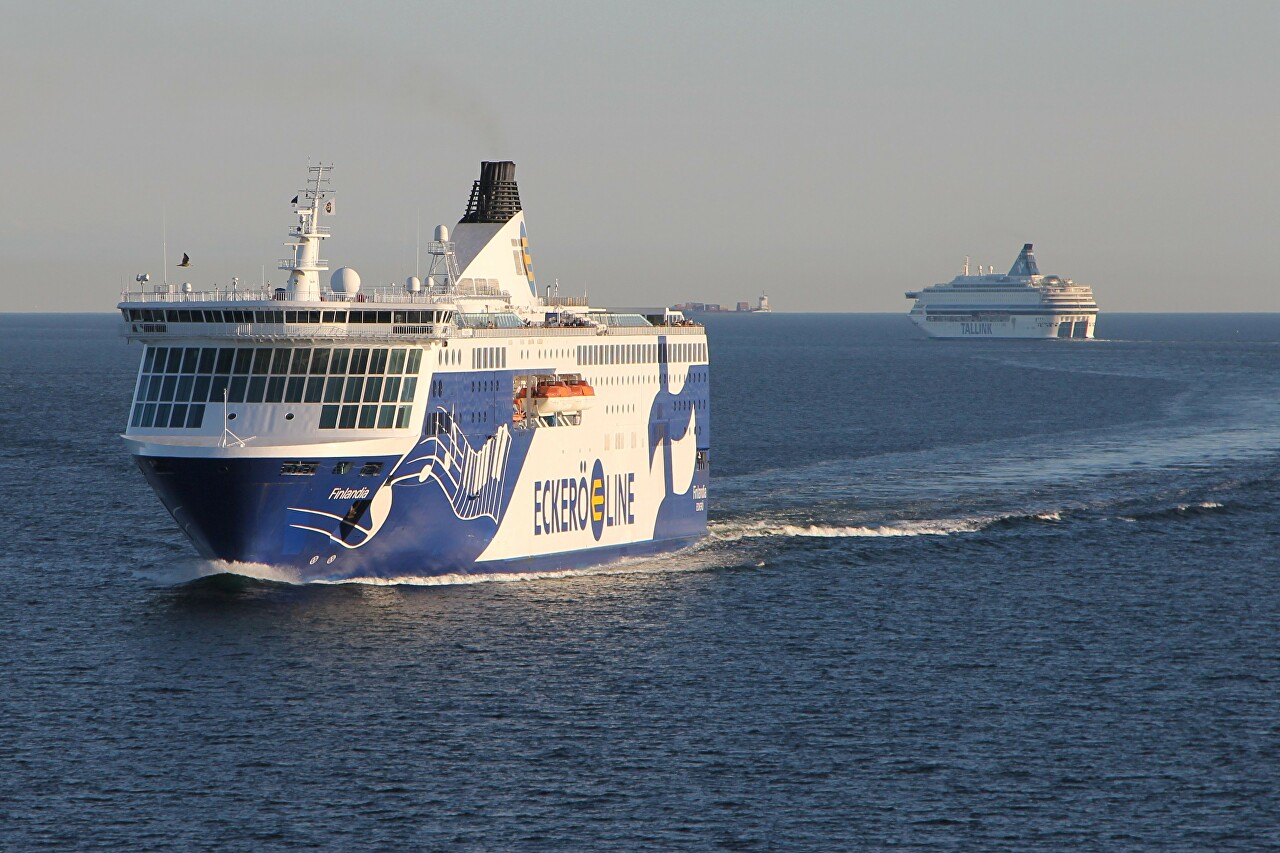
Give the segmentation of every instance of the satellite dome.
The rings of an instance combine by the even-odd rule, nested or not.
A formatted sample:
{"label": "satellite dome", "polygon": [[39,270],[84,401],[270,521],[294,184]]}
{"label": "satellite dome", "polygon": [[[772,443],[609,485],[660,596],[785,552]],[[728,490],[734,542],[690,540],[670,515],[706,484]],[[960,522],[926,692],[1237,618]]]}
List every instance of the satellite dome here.
{"label": "satellite dome", "polygon": [[438,225],[435,229],[435,240],[439,242],[445,242],[449,240],[449,231],[446,225]]}
{"label": "satellite dome", "polygon": [[184,282],[182,285],[182,291],[188,294],[192,293],[194,289],[191,282]]}
{"label": "satellite dome", "polygon": [[335,294],[354,296],[359,292],[361,283],[360,276],[353,268],[343,267],[334,271],[331,277],[331,288]]}
{"label": "satellite dome", "polygon": [[409,276],[406,281],[406,290],[413,293],[417,293],[421,290],[422,282],[417,276]]}

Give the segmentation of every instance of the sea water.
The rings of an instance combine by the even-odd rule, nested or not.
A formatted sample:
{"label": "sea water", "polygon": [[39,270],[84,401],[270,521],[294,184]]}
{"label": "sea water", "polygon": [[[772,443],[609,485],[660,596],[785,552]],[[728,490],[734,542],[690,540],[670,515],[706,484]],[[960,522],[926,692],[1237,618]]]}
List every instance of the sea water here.
{"label": "sea water", "polygon": [[141,348],[123,343],[112,315],[0,315],[0,457],[7,546],[0,558],[0,848],[91,849],[838,850],[1262,849],[1280,847],[1280,371],[1280,316],[1103,315],[1097,341],[924,341],[904,315],[709,315],[714,434],[710,537],[691,551],[588,573],[301,586],[266,566],[228,568],[199,560],[135,469],[120,440]]}

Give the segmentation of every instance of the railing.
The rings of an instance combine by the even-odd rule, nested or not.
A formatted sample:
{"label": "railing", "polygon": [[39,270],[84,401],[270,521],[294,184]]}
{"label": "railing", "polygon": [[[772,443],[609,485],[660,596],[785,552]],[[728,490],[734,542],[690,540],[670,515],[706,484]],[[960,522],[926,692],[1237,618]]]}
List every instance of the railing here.
{"label": "railing", "polygon": [[165,333],[180,337],[257,338],[282,339],[393,339],[407,337],[441,337],[432,325],[397,325],[389,329],[385,326],[376,327],[314,324],[282,324],[260,323],[235,324],[219,323],[184,323],[179,326],[172,326],[173,332],[167,332],[171,325],[139,322],[127,322],[125,335],[141,335]]}
{"label": "railing", "polygon": [[[266,290],[218,289],[188,293],[180,292],[156,292],[122,291],[120,301],[126,303],[164,303],[169,304],[227,302],[277,302],[296,302],[301,305],[312,305],[317,300],[291,300],[287,294],[279,300],[274,288]],[[471,295],[435,289],[415,293],[392,287],[384,287],[362,291],[351,297],[330,293],[322,293],[319,300],[323,303],[353,305],[360,303],[389,304],[422,304],[451,303],[459,296]],[[496,295],[505,297],[505,293]]]}
{"label": "railing", "polygon": [[125,335],[171,334],[176,337],[207,337],[269,339],[372,339],[393,340],[407,337],[502,338],[531,337],[641,337],[703,335],[705,330],[701,325],[681,326],[609,327],[586,328],[531,326],[511,328],[471,329],[423,324],[383,326],[378,327],[317,324],[229,323],[183,323],[177,326],[169,324],[144,322],[125,322]]}
{"label": "railing", "polygon": [[325,259],[317,259],[308,263],[304,259],[293,258],[284,258],[279,261],[277,268],[281,270],[291,270],[299,268],[306,270],[320,271],[327,270],[329,262]]}
{"label": "railing", "polygon": [[661,335],[705,335],[705,328],[699,324],[689,326],[666,326],[610,327],[584,328],[532,326],[507,329],[459,329],[453,334],[460,337],[560,337],[566,336],[601,337],[635,336],[654,337]]}
{"label": "railing", "polygon": [[121,294],[121,302],[164,303],[213,302],[265,302],[274,300],[274,290],[246,290],[236,289],[201,291],[187,293],[172,290],[168,291],[144,292],[124,290]]}

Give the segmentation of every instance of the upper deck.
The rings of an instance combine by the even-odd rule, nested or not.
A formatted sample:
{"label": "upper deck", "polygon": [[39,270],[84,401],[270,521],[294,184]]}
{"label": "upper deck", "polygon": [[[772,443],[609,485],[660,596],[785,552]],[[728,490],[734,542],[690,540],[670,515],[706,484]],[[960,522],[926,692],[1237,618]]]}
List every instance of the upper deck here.
{"label": "upper deck", "polygon": [[393,340],[548,336],[563,337],[675,334],[696,335],[705,332],[701,326],[665,309],[619,312],[585,306],[586,300],[574,297],[550,300],[553,304],[515,311],[498,294],[410,293],[393,287],[360,294],[360,299],[333,298],[316,301],[289,300],[271,291],[218,290],[201,292],[123,292],[120,307],[126,338],[154,342],[176,337],[236,339],[251,341],[362,339],[367,340]]}
{"label": "upper deck", "polygon": [[[514,183],[514,163],[482,163],[482,176],[473,190],[472,202],[453,234],[442,224],[424,248],[429,259],[425,276],[409,275],[402,286],[362,287],[359,274],[349,266],[337,269],[326,285],[319,274],[328,270],[328,262],[320,257],[320,247],[332,230],[318,221],[335,211],[327,166],[309,166],[309,184],[291,202],[297,220],[285,245],[294,251],[278,265],[290,274],[284,286],[241,289],[238,278],[230,286],[198,290],[190,283],[147,286],[150,275],[137,275],[138,290],[124,289],[119,304],[126,338],[160,344],[178,338],[232,341],[312,342],[348,339],[427,343],[455,338],[509,338],[671,334],[700,335],[703,329],[667,307],[611,309],[589,306],[586,297],[558,297],[558,286],[538,289],[534,281],[524,218]],[[192,267],[185,253],[181,267]]]}

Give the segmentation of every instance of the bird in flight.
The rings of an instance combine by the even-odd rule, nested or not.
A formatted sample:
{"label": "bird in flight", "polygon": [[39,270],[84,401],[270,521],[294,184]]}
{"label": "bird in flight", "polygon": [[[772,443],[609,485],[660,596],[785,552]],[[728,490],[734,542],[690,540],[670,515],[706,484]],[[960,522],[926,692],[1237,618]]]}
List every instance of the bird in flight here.
{"label": "bird in flight", "polygon": [[182,260],[177,266],[180,267],[188,267],[192,266],[188,254],[184,252]]}

